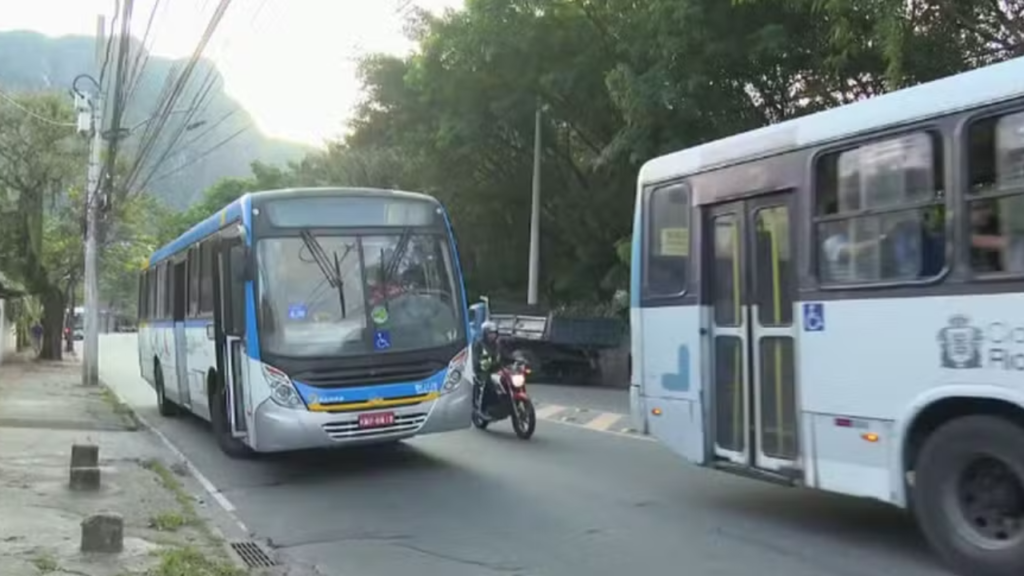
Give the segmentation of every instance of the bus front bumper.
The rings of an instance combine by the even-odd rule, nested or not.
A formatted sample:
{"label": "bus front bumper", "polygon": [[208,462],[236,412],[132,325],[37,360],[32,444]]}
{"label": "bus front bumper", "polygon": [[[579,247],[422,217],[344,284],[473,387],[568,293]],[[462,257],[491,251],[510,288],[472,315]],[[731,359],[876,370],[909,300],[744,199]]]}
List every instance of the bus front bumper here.
{"label": "bus front bumper", "polygon": [[[381,443],[409,438],[417,435],[469,428],[472,408],[472,386],[465,381],[458,388],[434,400],[415,405],[355,412],[317,412],[284,408],[268,399],[257,408],[254,416],[255,440],[253,447],[257,452],[275,452]],[[359,414],[389,412],[394,414],[394,424],[375,428],[359,428]]]}

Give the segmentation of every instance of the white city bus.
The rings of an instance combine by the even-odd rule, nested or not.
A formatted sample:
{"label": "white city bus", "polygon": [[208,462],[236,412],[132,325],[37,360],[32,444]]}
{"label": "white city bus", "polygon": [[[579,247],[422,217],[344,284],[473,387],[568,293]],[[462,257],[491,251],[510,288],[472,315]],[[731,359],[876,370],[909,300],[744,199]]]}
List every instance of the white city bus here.
{"label": "white city bus", "polygon": [[231,456],[352,444],[389,443],[417,435],[469,428],[472,403],[469,354],[470,325],[456,246],[446,211],[437,200],[426,195],[384,190],[325,188],[266,191],[244,195],[155,252],[140,280],[139,357],[141,374],[155,388],[160,414],[170,416],[184,409],[212,422],[219,446]]}
{"label": "white city bus", "polygon": [[651,159],[640,171],[634,224],[631,305],[632,351],[631,403],[636,424],[692,463],[762,479],[880,500],[913,510],[929,541],[953,567],[969,575],[1024,575],[1024,58],[1017,59]]}

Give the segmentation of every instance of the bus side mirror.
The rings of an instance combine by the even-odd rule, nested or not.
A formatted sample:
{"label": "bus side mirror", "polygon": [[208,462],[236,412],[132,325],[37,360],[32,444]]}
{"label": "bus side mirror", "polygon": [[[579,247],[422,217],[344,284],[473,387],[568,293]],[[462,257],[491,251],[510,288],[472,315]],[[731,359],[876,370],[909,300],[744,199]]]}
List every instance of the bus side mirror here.
{"label": "bus side mirror", "polygon": [[487,314],[486,303],[478,303],[469,307],[470,317],[470,339],[474,342],[479,339],[482,329],[482,325],[486,319]]}

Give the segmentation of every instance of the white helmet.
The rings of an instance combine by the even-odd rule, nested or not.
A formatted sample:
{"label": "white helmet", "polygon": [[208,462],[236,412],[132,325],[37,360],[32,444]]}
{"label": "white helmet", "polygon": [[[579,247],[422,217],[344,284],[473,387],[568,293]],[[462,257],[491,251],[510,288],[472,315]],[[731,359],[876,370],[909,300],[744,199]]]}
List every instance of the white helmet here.
{"label": "white helmet", "polygon": [[495,322],[489,320],[482,323],[481,328],[481,333],[485,335],[489,333],[497,333],[497,326]]}

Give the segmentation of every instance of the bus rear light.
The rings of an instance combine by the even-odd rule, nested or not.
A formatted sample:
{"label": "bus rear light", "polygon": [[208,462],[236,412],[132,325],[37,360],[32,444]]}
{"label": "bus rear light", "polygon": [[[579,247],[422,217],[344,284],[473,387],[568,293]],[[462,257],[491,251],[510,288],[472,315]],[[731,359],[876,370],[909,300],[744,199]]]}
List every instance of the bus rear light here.
{"label": "bus rear light", "polygon": [[873,443],[878,442],[880,439],[879,435],[875,433],[865,433],[861,435],[862,439],[868,442]]}
{"label": "bus rear light", "polygon": [[661,409],[656,407],[651,410],[652,415],[656,416],[660,416],[662,414],[662,410]]}
{"label": "bus rear light", "polygon": [[290,378],[283,372],[269,365],[262,364],[262,372],[271,390],[271,399],[277,404],[283,407],[293,409],[298,409],[304,407],[304,403],[298,394]]}

